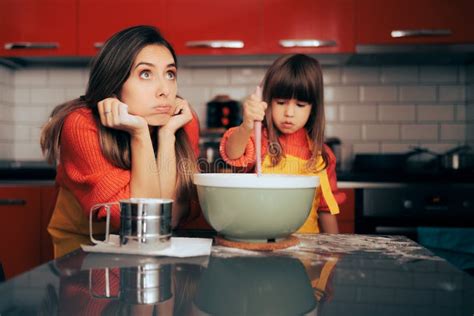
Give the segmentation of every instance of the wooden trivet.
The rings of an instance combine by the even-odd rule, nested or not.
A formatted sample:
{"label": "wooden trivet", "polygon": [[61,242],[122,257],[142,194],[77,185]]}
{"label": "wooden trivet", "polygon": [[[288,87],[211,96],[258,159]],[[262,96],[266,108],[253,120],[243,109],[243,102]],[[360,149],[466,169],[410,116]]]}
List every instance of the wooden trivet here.
{"label": "wooden trivet", "polygon": [[248,250],[267,251],[271,251],[280,249],[284,249],[298,244],[300,240],[296,237],[291,235],[284,239],[273,242],[248,242],[232,241],[224,238],[223,236],[217,235],[215,239],[216,244],[227,247],[243,249]]}

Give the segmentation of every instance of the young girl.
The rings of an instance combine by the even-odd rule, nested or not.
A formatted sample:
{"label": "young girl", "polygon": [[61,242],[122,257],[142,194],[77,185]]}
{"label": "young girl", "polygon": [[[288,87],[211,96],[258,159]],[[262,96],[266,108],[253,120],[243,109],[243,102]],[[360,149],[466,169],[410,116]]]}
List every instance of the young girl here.
{"label": "young girl", "polygon": [[[78,248],[83,243],[89,243],[89,232],[88,221],[90,207],[96,204],[112,202],[132,197],[173,198],[172,227],[185,217],[192,191],[192,175],[195,171],[195,158],[198,152],[199,124],[188,103],[177,97],[177,65],[174,50],[155,28],[148,26],[138,26],[126,29],[112,36],[107,42],[92,64],[86,95],[56,107],[42,131],[41,144],[44,153],[49,161],[58,163],[56,180],[58,193],[54,211],[48,229],[53,238],[55,258]],[[117,206],[111,209],[111,225],[117,230],[120,225],[120,212]],[[102,221],[106,215],[104,208],[98,212],[97,222]]]}
{"label": "young girl", "polygon": [[345,198],[344,194],[337,191],[335,168],[335,156],[323,142],[325,121],[323,99],[323,84],[321,68],[317,60],[302,54],[281,56],[271,66],[264,77],[262,98],[256,93],[252,94],[243,104],[243,122],[240,126],[230,129],[224,134],[220,146],[220,152],[223,158],[228,164],[238,167],[245,167],[247,171],[254,169],[256,161],[255,152],[255,142],[253,131],[255,121],[263,121],[262,128],[262,172],[280,174],[312,174],[320,176],[320,188],[318,188],[310,214],[303,226],[297,231],[301,233],[338,233],[337,221],[334,215],[339,213],[338,203],[342,202]]}

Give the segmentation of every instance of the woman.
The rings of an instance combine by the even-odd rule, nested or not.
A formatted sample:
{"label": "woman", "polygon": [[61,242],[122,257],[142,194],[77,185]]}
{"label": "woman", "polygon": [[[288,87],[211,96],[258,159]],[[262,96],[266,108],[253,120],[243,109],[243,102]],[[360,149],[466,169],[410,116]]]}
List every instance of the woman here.
{"label": "woman", "polygon": [[[56,182],[58,186],[58,195],[54,211],[48,229],[53,238],[55,257],[61,256],[89,242],[88,218],[90,207],[96,204],[112,202],[132,197],[171,198],[175,200],[172,212],[172,222],[173,228],[185,217],[189,199],[192,194],[192,174],[196,171],[195,158],[198,152],[199,124],[188,103],[177,96],[177,65],[174,50],[155,28],[148,26],[136,26],[118,32],[107,41],[92,65],[86,95],[55,107],[49,121],[42,130],[41,141],[42,149],[49,162],[58,162]],[[111,224],[117,230],[120,225],[120,210],[116,207],[111,210]],[[101,222],[105,217],[105,209],[98,211],[96,221]],[[103,223],[97,223],[94,231],[103,227]]]}

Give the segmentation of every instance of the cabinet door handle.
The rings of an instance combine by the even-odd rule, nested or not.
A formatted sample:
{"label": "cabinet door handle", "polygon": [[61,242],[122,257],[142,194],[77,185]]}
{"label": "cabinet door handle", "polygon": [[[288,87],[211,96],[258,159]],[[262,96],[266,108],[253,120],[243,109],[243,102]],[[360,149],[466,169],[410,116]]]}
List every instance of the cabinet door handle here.
{"label": "cabinet door handle", "polygon": [[96,42],[93,44],[94,48],[99,49],[101,49],[103,47],[104,43],[102,42]]}
{"label": "cabinet door handle", "polygon": [[186,42],[186,46],[188,47],[195,48],[215,48],[219,49],[223,48],[240,49],[244,47],[244,42],[239,40],[210,40],[208,41],[190,41]]}
{"label": "cabinet door handle", "polygon": [[53,42],[10,42],[12,43],[7,43],[3,46],[6,50],[25,49],[56,49],[60,47],[59,43]]}
{"label": "cabinet door handle", "polygon": [[284,39],[279,41],[280,46],[284,47],[285,48],[291,48],[298,47],[303,48],[307,47],[311,48],[322,47],[330,47],[337,46],[337,42],[333,40],[329,40],[307,39],[297,39],[299,40],[291,39]]}
{"label": "cabinet door handle", "polygon": [[22,199],[6,198],[8,199],[0,199],[0,206],[4,206],[19,205],[26,205],[26,200]]}
{"label": "cabinet door handle", "polygon": [[408,29],[406,30],[392,30],[391,33],[391,37],[394,38],[417,37],[443,36],[452,35],[452,31],[449,29]]}

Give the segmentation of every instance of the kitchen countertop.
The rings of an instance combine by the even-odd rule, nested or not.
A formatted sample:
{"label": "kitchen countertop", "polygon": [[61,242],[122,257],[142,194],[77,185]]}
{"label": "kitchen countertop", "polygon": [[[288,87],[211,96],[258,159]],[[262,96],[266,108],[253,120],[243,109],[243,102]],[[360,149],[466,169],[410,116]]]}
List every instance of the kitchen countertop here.
{"label": "kitchen countertop", "polygon": [[[80,250],[36,268],[0,285],[0,314],[106,314],[149,314],[202,315],[215,314],[238,315],[294,315],[298,314],[323,315],[474,315],[474,278],[459,270],[407,238],[401,237],[357,235],[321,235],[298,235],[301,244],[290,248],[273,252],[256,252],[213,246],[211,257],[179,258],[111,255],[86,253]],[[144,275],[149,287],[154,281],[156,286],[144,289],[138,281],[137,274]],[[146,299],[153,305],[135,304]]]}

